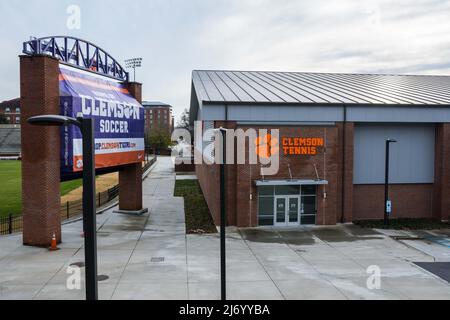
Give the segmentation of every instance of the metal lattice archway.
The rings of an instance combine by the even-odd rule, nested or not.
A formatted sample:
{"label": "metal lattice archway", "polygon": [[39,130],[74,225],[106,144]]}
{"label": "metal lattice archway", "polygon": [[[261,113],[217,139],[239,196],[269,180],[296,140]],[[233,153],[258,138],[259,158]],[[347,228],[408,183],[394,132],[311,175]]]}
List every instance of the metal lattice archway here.
{"label": "metal lattice archway", "polygon": [[129,75],[121,65],[109,54],[104,50],[97,46],[87,41],[73,37],[65,36],[50,36],[37,39],[33,39],[23,43],[23,53],[29,55],[36,55],[43,54],[52,56],[64,63],[78,68],[87,70],[122,81],[129,81]]}

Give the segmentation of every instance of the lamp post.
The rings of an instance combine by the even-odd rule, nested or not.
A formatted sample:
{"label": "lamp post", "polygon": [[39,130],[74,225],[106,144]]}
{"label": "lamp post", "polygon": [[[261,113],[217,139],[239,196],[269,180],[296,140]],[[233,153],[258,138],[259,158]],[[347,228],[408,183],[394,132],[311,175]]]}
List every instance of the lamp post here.
{"label": "lamp post", "polygon": [[225,174],[226,152],[226,135],[227,129],[221,128],[217,131],[219,131],[222,137],[222,160],[220,166],[220,259],[221,281],[221,300],[226,302],[226,226],[227,222],[226,207],[226,187]]}
{"label": "lamp post", "polygon": [[141,67],[142,63],[142,58],[131,58],[133,59],[129,59],[125,60],[126,68],[131,69],[133,69],[134,73],[134,82],[136,82],[136,68],[137,68]]}
{"label": "lamp post", "polygon": [[96,224],[95,180],[95,160],[94,137],[94,124],[93,119],[79,117],[75,118],[57,115],[43,115],[29,118],[28,123],[32,125],[45,126],[64,126],[75,125],[82,131],[83,155],[83,224],[85,248],[85,265],[86,287],[86,300],[98,300],[97,262],[97,247]]}
{"label": "lamp post", "polygon": [[389,216],[391,213],[392,207],[391,202],[389,198],[389,176],[390,154],[390,144],[395,142],[396,144],[397,140],[391,139],[387,139],[386,142],[386,146],[385,173],[385,192],[384,213],[384,225],[387,226],[389,225]]}

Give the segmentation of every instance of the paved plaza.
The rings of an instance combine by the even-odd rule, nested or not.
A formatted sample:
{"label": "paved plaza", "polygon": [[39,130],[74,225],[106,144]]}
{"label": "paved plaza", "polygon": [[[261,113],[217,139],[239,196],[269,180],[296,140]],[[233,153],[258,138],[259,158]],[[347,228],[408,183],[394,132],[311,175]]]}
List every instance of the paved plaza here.
{"label": "paved plaza", "polygon": [[[436,259],[430,254],[375,230],[363,229],[349,225],[342,226],[283,229],[243,229],[229,228],[227,239],[227,282],[228,299],[244,300],[251,299],[450,299],[450,284],[419,267],[413,262],[431,262]],[[183,199],[173,197],[175,175],[171,158],[161,157],[144,183],[144,205],[149,208],[149,213],[139,217],[113,213],[113,208],[98,216],[98,259],[99,275],[107,275],[108,279],[99,283],[99,299],[216,299],[220,298],[219,235],[185,235]],[[53,252],[43,249],[21,246],[21,235],[0,237],[0,299],[84,299],[84,286],[79,290],[69,290],[66,283],[69,276],[67,269],[72,263],[83,262],[83,240],[81,236],[82,224],[78,221],[63,226],[63,241],[59,251]],[[381,271],[381,288],[371,290],[367,288],[368,270],[369,266],[378,266]],[[84,279],[84,268],[81,273]]]}

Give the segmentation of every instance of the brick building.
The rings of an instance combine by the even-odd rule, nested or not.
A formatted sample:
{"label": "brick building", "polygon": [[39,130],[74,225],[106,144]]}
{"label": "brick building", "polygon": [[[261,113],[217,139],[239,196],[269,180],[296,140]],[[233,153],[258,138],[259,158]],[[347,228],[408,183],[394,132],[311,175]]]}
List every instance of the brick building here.
{"label": "brick building", "polygon": [[6,118],[7,124],[20,124],[20,99],[18,98],[16,99],[5,101],[0,103],[0,115],[2,115]]}
{"label": "brick building", "polygon": [[[229,164],[226,168],[228,225],[251,226],[327,225],[364,219],[383,219],[385,206],[384,194],[385,146],[387,138],[399,141],[391,145],[390,170],[390,198],[392,202],[392,218],[402,217],[450,219],[450,145],[446,142],[450,137],[450,94],[447,89],[450,84],[450,76],[421,76],[269,72],[194,71],[191,102],[191,121],[201,121],[203,129],[224,127],[231,129],[279,129],[279,139],[271,150],[279,153],[279,169],[276,175],[262,176],[260,164]],[[219,224],[219,165],[197,164],[196,169],[200,184],[215,222]],[[195,152],[206,152],[211,144],[205,136],[201,141],[195,140]],[[245,151],[248,160],[249,151],[247,139]]]}
{"label": "brick building", "polygon": [[166,130],[170,135],[174,128],[174,118],[172,108],[173,107],[169,105],[161,102],[154,102],[144,101],[143,105],[145,109],[145,127],[147,132],[157,129],[161,129]]}

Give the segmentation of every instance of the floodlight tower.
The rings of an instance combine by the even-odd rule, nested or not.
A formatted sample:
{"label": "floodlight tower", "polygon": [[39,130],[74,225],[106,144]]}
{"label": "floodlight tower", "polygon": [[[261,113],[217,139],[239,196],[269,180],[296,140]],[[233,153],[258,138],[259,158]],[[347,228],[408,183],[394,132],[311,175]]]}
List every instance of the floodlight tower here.
{"label": "floodlight tower", "polygon": [[125,64],[127,69],[133,69],[134,75],[134,82],[136,82],[136,68],[140,68],[142,64],[142,58],[133,58],[125,60]]}

